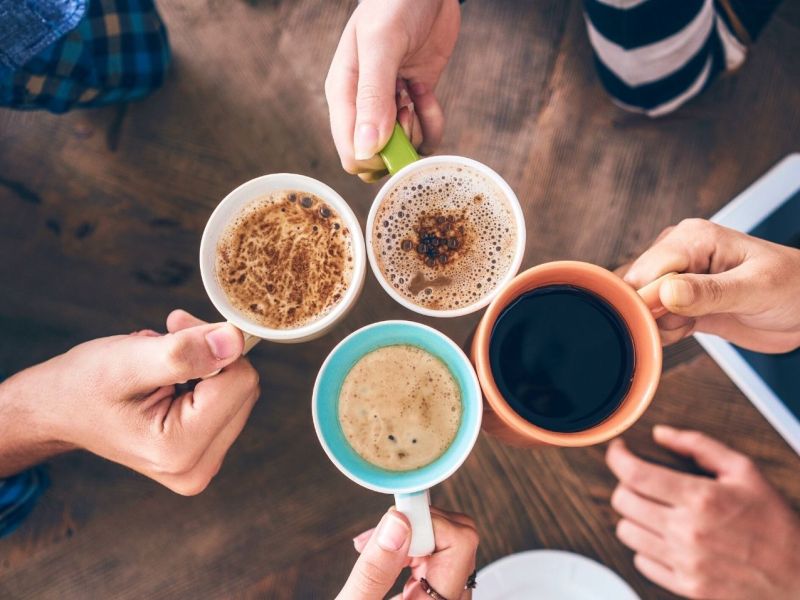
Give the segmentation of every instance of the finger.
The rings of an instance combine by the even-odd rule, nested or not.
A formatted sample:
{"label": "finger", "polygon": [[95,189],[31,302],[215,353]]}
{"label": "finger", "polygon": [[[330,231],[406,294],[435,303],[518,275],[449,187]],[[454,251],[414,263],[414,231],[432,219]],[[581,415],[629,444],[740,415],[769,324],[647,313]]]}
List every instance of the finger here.
{"label": "finger", "polygon": [[423,142],[419,150],[424,154],[431,154],[441,142],[444,130],[444,113],[432,89],[426,84],[422,82],[413,82],[410,87],[410,91],[414,104],[415,111],[418,116],[422,130]]}
{"label": "finger", "polygon": [[353,538],[354,547],[358,553],[361,553],[371,537],[374,534],[375,528],[372,528],[368,530],[363,532],[357,536]]}
{"label": "finger", "polygon": [[470,527],[474,529],[476,528],[474,520],[469,516],[465,514],[456,512],[448,511],[442,509],[431,505],[430,509],[432,514],[435,514],[455,522],[461,525]]}
{"label": "finger", "polygon": [[384,169],[379,171],[371,171],[358,174],[358,176],[363,182],[368,183],[375,183],[388,174],[388,170]]}
{"label": "finger", "polygon": [[692,232],[686,231],[692,227],[686,227],[683,221],[679,227],[669,227],[660,233],[649,248],[631,264],[623,279],[635,288],[640,288],[672,271],[683,273],[691,268],[693,261],[698,266],[702,261],[701,256],[707,256],[712,254],[714,250],[713,240],[707,235],[702,235],[696,231]]}
{"label": "finger", "polygon": [[634,557],[634,566],[647,578],[658,585],[677,594],[682,595],[680,579],[673,570],[661,562],[653,558],[637,553]]}
{"label": "finger", "polygon": [[[446,511],[432,506],[430,509],[432,515],[437,515],[443,518],[463,526],[475,529],[475,524],[473,519],[467,515],[460,513]],[[374,528],[361,533],[353,539],[354,545],[357,551],[361,552],[369,539],[374,532]]]}
{"label": "finger", "polygon": [[463,590],[468,577],[475,569],[477,548],[479,541],[477,532],[473,525],[463,525],[433,512],[432,519],[436,548],[434,555],[416,563],[412,563],[412,573],[417,580],[424,576],[431,586],[445,598],[459,598]]}
{"label": "finger", "polygon": [[621,483],[642,495],[668,505],[675,505],[680,504],[687,494],[694,490],[698,484],[706,484],[706,480],[699,477],[678,472],[643,460],[631,453],[621,439],[615,439],[609,446],[606,456],[606,461],[609,467]]}
{"label": "finger", "polygon": [[151,329],[145,329],[141,330],[135,331],[130,334],[132,336],[158,337],[160,337],[162,334]]}
{"label": "finger", "polygon": [[665,530],[669,518],[670,508],[639,495],[626,486],[619,484],[611,495],[611,505],[618,514],[656,533],[660,533]]}
{"label": "finger", "polygon": [[660,330],[665,331],[672,331],[682,329],[694,322],[694,318],[671,314],[669,313],[657,319],[657,323]]}
{"label": "finger", "polygon": [[[402,600],[430,600],[431,596],[423,590],[421,582],[413,577],[410,577],[406,583],[401,594],[395,597],[393,600],[398,600],[402,598]],[[460,592],[460,594],[448,599],[449,600],[471,600],[473,596],[471,589],[465,589]]]}
{"label": "finger", "polygon": [[691,335],[695,329],[695,322],[693,321],[686,325],[677,329],[671,330],[665,330],[661,329],[659,330],[662,344],[664,346],[668,346],[677,342]]}
{"label": "finger", "polygon": [[693,333],[696,322],[694,318],[667,313],[667,314],[657,319],[658,326],[662,342],[662,345],[666,346],[681,340]]}
{"label": "finger", "polygon": [[[224,425],[216,437],[212,439],[200,456],[199,460],[185,473],[175,476],[170,476],[169,479],[161,482],[174,491],[183,495],[194,495],[203,491],[220,470],[225,457],[245,426],[259,395],[257,387],[251,393],[233,417]],[[243,362],[247,359],[239,359]]]}
{"label": "finger", "polygon": [[[255,405],[260,395],[260,390],[257,383],[247,394],[239,409],[232,417],[209,446],[206,455],[208,462],[206,466],[212,471],[212,476],[218,472],[227,453],[238,438],[244,428]],[[246,362],[246,359],[242,358],[241,361]]]}
{"label": "finger", "polygon": [[397,120],[407,135],[412,144],[415,148],[419,148],[423,142],[423,129],[413,101],[410,94],[407,82],[403,78],[398,78],[397,83]]}
{"label": "finger", "polygon": [[797,331],[776,331],[757,329],[744,325],[735,316],[728,314],[716,314],[697,318],[694,330],[719,336],[734,344],[757,352],[768,353],[780,353],[791,352],[797,348]]}
{"label": "finger", "polygon": [[669,312],[689,317],[697,317],[719,313],[737,312],[744,305],[753,292],[749,277],[742,277],[743,268],[735,268],[724,273],[707,275],[699,274],[686,274],[670,277],[661,284],[659,294],[662,303]]}
{"label": "finger", "polygon": [[672,271],[683,273],[720,273],[730,270],[742,263],[746,254],[746,245],[742,243],[741,235],[730,230],[702,219],[686,219],[670,230],[663,232],[650,248],[643,253],[633,264],[625,276],[625,281],[635,287],[639,288]]}
{"label": "finger", "polygon": [[195,386],[192,394],[183,397],[174,403],[164,422],[165,431],[171,428],[181,432],[190,440],[208,440],[209,444],[234,417],[246,403],[253,401],[253,396],[258,397],[259,381],[258,374],[248,361],[242,358],[222,370],[218,375],[200,382]]}
{"label": "finger", "polygon": [[614,274],[615,274],[619,277],[624,279],[625,276],[633,263],[633,261],[629,261],[624,263],[613,270]]}
{"label": "finger", "polygon": [[[627,262],[622,264],[615,269],[614,270],[614,274],[618,277],[620,277],[629,283],[634,284],[633,282],[627,280],[628,270],[629,272],[635,261],[630,260]],[[653,242],[653,246],[664,239],[676,226],[670,226],[663,230]],[[636,287],[643,287],[649,282],[648,280]],[[665,273],[669,273],[669,271],[665,271]]]}
{"label": "finger", "polygon": [[421,144],[423,139],[421,127],[419,121],[412,105],[397,109],[397,120],[413,145],[417,147]]}
{"label": "finger", "polygon": [[358,172],[353,150],[353,137],[356,106],[355,108],[356,89],[358,78],[358,60],[354,28],[349,22],[343,33],[331,63],[325,84],[325,91],[329,109],[331,131],[333,139],[343,167],[349,173],[354,174]]}
{"label": "finger", "polygon": [[[688,270],[691,263],[691,257],[687,248],[674,240],[664,239],[652,246],[633,262],[623,277],[626,282],[638,289],[666,274],[672,272],[682,273]],[[710,247],[707,251],[711,251]]]}
{"label": "finger", "polygon": [[358,61],[358,76],[355,102],[356,110],[353,148],[355,160],[368,159],[376,154],[386,145],[392,132],[396,116],[396,107],[395,94],[397,77],[402,58],[406,50],[403,40],[390,30],[362,27],[355,30]]}
{"label": "finger", "polygon": [[338,597],[339,600],[374,600],[378,598],[384,598],[395,582],[407,562],[407,553],[411,538],[411,530],[407,519],[393,508],[384,516],[359,557],[348,579]]}
{"label": "finger", "polygon": [[698,431],[680,430],[664,425],[656,425],[653,429],[653,437],[657,443],[674,452],[691,458],[702,468],[711,473],[722,475],[739,475],[752,468],[752,463],[748,457],[730,448],[724,444]]}
{"label": "finger", "polygon": [[103,367],[113,380],[130,386],[132,392],[139,393],[201,377],[229,365],[240,356],[243,348],[243,338],[241,332],[230,324],[217,323],[193,327],[157,337],[143,336],[123,336],[113,339],[114,349],[106,355]]}
{"label": "finger", "polygon": [[169,314],[166,321],[167,330],[170,334],[187,328],[208,324],[207,322],[198,318],[186,311],[181,309],[176,309]]}
{"label": "finger", "polygon": [[668,566],[672,566],[669,562],[668,547],[664,539],[658,535],[636,523],[627,519],[621,519],[618,523],[616,529],[616,536],[624,545],[635,552],[660,561]]}

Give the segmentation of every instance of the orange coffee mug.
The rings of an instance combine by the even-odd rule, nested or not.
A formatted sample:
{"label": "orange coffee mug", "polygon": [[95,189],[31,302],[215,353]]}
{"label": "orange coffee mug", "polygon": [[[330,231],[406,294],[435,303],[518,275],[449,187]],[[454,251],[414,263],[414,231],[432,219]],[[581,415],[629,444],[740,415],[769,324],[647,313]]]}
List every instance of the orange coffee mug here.
{"label": "orange coffee mug", "polygon": [[[659,287],[668,274],[649,284],[637,292],[612,272],[592,264],[574,261],[560,261],[542,264],[520,273],[501,290],[490,304],[476,328],[471,347],[471,358],[477,372],[484,398],[483,430],[510,445],[525,447],[547,445],[573,447],[602,443],[619,435],[635,423],[649,405],[655,393],[660,378],[662,363],[662,350],[660,337],[655,319],[667,313],[659,299]],[[585,290],[604,300],[615,309],[624,322],[630,335],[633,348],[633,372],[630,386],[627,393],[616,410],[604,420],[586,429],[574,432],[562,432],[552,431],[535,425],[517,413],[499,391],[491,369],[489,351],[491,338],[496,322],[505,309],[525,293],[547,286],[566,285]]]}

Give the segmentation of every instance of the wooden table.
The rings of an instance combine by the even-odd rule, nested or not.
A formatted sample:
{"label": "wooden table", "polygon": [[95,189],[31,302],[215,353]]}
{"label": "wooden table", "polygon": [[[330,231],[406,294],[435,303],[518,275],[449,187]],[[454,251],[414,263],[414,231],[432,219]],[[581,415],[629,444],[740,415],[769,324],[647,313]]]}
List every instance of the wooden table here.
{"label": "wooden table", "polygon": [[[83,339],[147,327],[161,328],[169,309],[182,306],[210,320],[216,317],[203,291],[197,267],[197,249],[204,224],[216,202],[240,182],[269,171],[301,172],[323,180],[343,194],[363,221],[376,190],[341,172],[329,134],[323,84],[326,68],[352,6],[319,0],[263,1],[163,0],[161,6],[174,46],[175,68],[165,88],[144,102],[63,116],[0,111],[0,278],[2,282],[0,370],[7,374],[61,352]],[[798,150],[800,127],[800,1],[786,1],[739,74],[723,80],[676,115],[654,121],[624,113],[611,104],[595,79],[579,3],[559,0],[479,2],[465,4],[463,33],[440,89],[449,120],[442,152],[471,156],[496,168],[520,195],[529,228],[525,266],[568,257],[611,267],[636,256],[662,228],[685,217],[710,215],[787,153]],[[356,560],[350,537],[375,524],[391,500],[353,485],[328,462],[311,427],[310,396],[314,376],[325,355],[342,336],[367,323],[389,318],[418,318],[389,300],[370,274],[359,307],[333,333],[313,343],[291,346],[260,344],[251,356],[262,377],[262,398],[216,480],[200,497],[182,498],[129,471],[83,452],[51,461],[52,487],[24,527],[0,543],[0,598],[332,598]],[[612,535],[616,519],[608,503],[614,480],[603,464],[603,449],[517,451],[483,437],[462,470],[434,491],[434,503],[475,515],[481,532],[480,566],[513,552],[538,548],[567,549],[590,556],[622,574],[644,598],[671,598],[635,572],[629,552]],[[628,436],[634,445],[653,456],[648,430],[656,421],[701,429],[754,456],[769,478],[795,501],[800,501],[800,461],[693,340],[667,351],[664,379],[652,408]],[[462,343],[478,317],[441,321],[423,319]]]}

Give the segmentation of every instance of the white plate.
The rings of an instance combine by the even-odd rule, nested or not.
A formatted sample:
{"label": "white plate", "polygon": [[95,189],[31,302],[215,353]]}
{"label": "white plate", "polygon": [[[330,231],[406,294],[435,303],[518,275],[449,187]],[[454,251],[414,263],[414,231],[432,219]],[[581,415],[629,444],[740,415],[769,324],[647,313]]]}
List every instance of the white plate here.
{"label": "white plate", "polygon": [[638,596],[622,578],[610,569],[586,557],[566,551],[548,550],[535,550],[515,554],[502,558],[481,569],[477,575],[478,584],[473,595],[473,600],[640,600]]}

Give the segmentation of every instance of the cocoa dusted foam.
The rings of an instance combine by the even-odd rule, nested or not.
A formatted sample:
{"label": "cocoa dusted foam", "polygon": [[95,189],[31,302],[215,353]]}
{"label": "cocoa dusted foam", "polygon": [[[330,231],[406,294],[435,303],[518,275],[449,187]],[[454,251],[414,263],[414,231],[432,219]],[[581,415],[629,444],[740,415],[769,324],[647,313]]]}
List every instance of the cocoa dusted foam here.
{"label": "cocoa dusted foam", "polygon": [[404,471],[416,469],[431,463],[444,453],[453,441],[460,426],[462,409],[460,390],[448,367],[439,359],[421,348],[409,345],[393,345],[380,348],[365,355],[354,365],[345,378],[339,396],[338,414],[342,429],[349,444],[360,456],[373,465],[389,470]]}
{"label": "cocoa dusted foam", "polygon": [[436,310],[456,309],[474,304],[493,291],[512,266],[516,246],[517,234],[512,210],[502,190],[492,181],[477,171],[463,165],[435,165],[412,173],[400,182],[387,194],[377,212],[372,233],[372,246],[381,272],[386,281],[413,304]]}
{"label": "cocoa dusted foam", "polygon": [[254,199],[228,227],[222,235],[217,247],[216,276],[231,304],[247,319],[273,329],[289,329],[304,326],[324,316],[342,299],[352,279],[353,263],[352,236],[338,214],[317,196],[301,191],[283,190]]}

